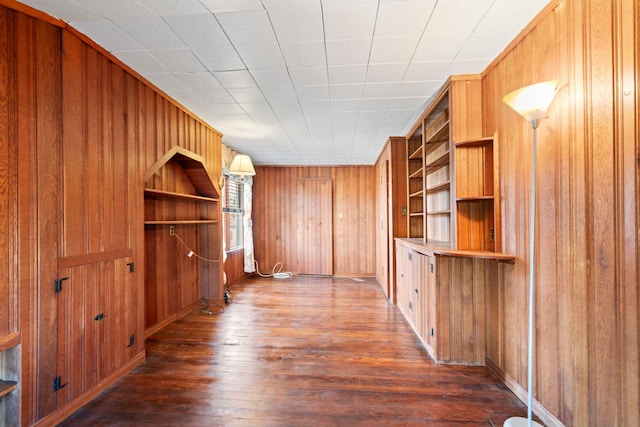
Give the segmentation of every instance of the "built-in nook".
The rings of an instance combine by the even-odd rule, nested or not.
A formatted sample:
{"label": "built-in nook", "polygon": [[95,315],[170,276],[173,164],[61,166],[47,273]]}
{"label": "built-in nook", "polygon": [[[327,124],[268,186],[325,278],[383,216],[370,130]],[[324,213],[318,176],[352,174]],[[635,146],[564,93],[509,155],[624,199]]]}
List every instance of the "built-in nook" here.
{"label": "built-in nook", "polygon": [[181,147],[172,148],[150,167],[144,173],[145,227],[145,267],[146,335],[150,334],[169,323],[192,308],[201,298],[222,300],[221,244],[211,244],[211,242],[221,242],[221,220],[220,189],[205,165],[202,157]]}

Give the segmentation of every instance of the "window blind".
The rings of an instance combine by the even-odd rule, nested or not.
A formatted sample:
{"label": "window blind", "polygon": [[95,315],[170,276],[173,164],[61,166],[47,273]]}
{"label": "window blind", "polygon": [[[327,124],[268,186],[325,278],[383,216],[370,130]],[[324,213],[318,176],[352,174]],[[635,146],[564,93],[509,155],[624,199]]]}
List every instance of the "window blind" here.
{"label": "window blind", "polygon": [[240,178],[227,175],[225,175],[225,196],[223,206],[223,212],[230,212],[243,213],[243,183]]}

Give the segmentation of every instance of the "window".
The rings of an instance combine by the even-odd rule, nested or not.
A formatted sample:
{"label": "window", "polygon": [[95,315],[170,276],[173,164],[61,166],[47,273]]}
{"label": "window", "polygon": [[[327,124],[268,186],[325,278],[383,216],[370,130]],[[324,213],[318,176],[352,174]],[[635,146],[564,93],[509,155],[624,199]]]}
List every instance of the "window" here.
{"label": "window", "polygon": [[243,247],[243,190],[244,185],[240,178],[235,176],[225,175],[225,196],[223,202],[223,225],[225,228],[225,246],[227,251],[238,249]]}

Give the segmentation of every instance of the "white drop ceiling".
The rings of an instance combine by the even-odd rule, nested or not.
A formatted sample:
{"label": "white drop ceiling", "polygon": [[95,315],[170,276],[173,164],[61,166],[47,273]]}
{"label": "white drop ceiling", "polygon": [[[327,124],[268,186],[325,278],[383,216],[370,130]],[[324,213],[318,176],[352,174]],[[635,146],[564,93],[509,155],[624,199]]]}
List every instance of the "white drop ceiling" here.
{"label": "white drop ceiling", "polygon": [[480,73],[549,1],[539,0],[21,0],[21,2],[59,18],[86,35],[223,134],[223,142],[233,149],[250,155],[256,164],[281,165],[339,165],[374,164],[389,135],[404,135],[450,74]]}

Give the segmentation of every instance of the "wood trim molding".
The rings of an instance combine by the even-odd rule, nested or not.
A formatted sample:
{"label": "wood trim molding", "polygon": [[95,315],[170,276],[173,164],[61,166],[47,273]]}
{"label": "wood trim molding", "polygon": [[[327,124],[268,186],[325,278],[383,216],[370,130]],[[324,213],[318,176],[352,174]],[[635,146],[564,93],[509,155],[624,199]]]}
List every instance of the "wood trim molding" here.
{"label": "wood trim molding", "polygon": [[[485,366],[490,373],[504,383],[516,396],[520,400],[526,405],[527,399],[527,390],[519,385],[516,381],[503,371],[489,358],[485,358]],[[533,413],[543,421],[545,425],[552,427],[564,427],[564,424],[559,420],[540,403],[534,397],[533,402]]]}
{"label": "wood trim molding", "polygon": [[76,399],[63,406],[54,412],[38,421],[34,426],[42,427],[56,425],[68,417],[80,408],[86,404],[110,386],[119,380],[127,373],[144,362],[146,358],[146,352],[143,351],[133,358],[127,363],[108,377],[98,383],[92,390],[85,393]]}
{"label": "wood trim molding", "polygon": [[116,259],[130,257],[132,256],[132,248],[121,248],[116,250],[87,254],[83,254],[59,258],[58,263],[58,269],[70,268],[72,267]]}

